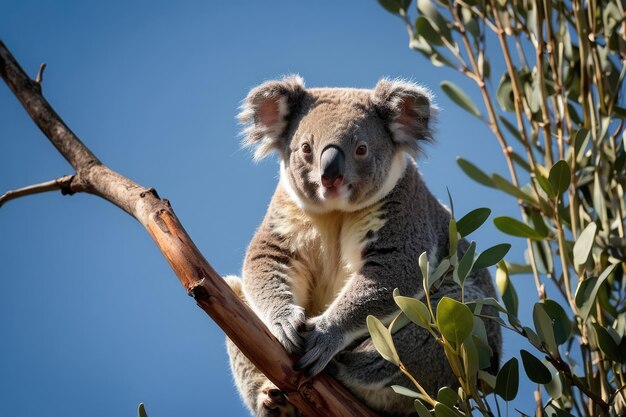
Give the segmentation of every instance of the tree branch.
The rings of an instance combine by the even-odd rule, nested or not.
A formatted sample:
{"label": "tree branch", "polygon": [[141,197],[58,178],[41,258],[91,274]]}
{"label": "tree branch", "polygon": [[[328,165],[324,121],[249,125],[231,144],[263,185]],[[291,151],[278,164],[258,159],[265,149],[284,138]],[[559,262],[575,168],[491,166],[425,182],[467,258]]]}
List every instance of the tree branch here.
{"label": "tree branch", "polygon": [[67,175],[53,180],[9,191],[0,196],[0,208],[5,203],[11,200],[24,196],[41,193],[58,190],[61,190],[63,194],[72,194],[70,184],[74,177],[73,175]]}
{"label": "tree branch", "polygon": [[[180,223],[168,201],[160,199],[155,189],[148,189],[109,169],[86,147],[62,120],[42,95],[40,83],[29,78],[4,44],[0,40],[0,75],[22,104],[35,123],[77,172],[67,180],[53,185],[54,181],[22,189],[21,195],[58,189],[66,190],[70,193],[85,192],[99,196],[116,205],[138,220],[146,229],[170,264],[186,291],[255,365],[262,372],[288,396],[289,401],[309,417],[322,416],[342,417],[355,416],[376,416],[372,412],[334,379],[323,373],[309,380],[298,372],[293,371],[294,359],[288,356],[282,347],[248,306],[241,302],[221,277],[203,257]],[[10,198],[16,198],[21,190],[15,190]]]}

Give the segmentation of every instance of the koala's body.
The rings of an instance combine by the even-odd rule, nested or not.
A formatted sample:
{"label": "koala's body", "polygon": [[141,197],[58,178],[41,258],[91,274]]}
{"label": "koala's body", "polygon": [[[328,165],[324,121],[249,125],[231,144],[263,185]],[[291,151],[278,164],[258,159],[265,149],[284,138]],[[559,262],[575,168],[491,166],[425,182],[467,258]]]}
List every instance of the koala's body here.
{"label": "koala's body", "polygon": [[[266,215],[249,246],[243,268],[243,282],[231,278],[230,282],[290,353],[302,355],[296,366],[312,376],[324,369],[375,410],[386,415],[406,415],[414,411],[412,399],[396,395],[389,387],[395,384],[410,387],[410,383],[397,367],[386,361],[377,353],[368,335],[365,318],[370,314],[384,319],[393,317],[399,311],[392,298],[392,290],[397,287],[402,295],[423,296],[422,278],[418,262],[419,255],[426,251],[433,264],[447,254],[449,213],[427,189],[419,174],[414,159],[421,141],[430,139],[433,107],[429,91],[410,83],[382,79],[373,90],[330,88],[306,89],[300,77],[289,77],[268,82],[252,90],[244,103],[241,118],[247,124],[246,143],[257,147],[256,158],[276,150],[280,157],[280,179]],[[396,333],[393,338],[400,357],[411,373],[429,392],[434,393],[442,386],[455,385],[455,379],[441,348],[425,330],[411,324]],[[255,416],[298,415],[281,394],[229,341],[228,346],[234,377],[244,400]],[[484,270],[473,273],[465,282],[465,299],[475,299],[496,296],[489,273]],[[444,295],[460,299],[460,288],[451,282],[444,282],[432,297],[434,302]],[[500,353],[501,338],[497,324],[485,322],[494,353]],[[463,253],[468,243],[461,241],[458,250]]]}

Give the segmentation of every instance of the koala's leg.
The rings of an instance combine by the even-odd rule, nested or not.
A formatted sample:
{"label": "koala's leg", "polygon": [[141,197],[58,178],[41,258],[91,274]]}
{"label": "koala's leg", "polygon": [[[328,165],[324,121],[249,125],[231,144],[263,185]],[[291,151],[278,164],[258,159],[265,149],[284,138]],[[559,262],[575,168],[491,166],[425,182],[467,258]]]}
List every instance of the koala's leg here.
{"label": "koala's leg", "polygon": [[[301,415],[297,409],[288,402],[284,394],[255,367],[252,363],[236,346],[230,339],[226,338],[226,344],[227,350],[230,360],[231,370],[237,387],[242,398],[252,415],[259,417],[298,417]],[[241,288],[241,281],[238,277],[232,276],[223,277],[234,292],[244,301],[245,301]]]}
{"label": "koala's leg", "polygon": [[230,358],[231,368],[236,385],[244,402],[252,414],[257,417],[300,417],[301,415],[297,409],[288,402],[284,394],[260,372],[240,350],[228,339],[226,339],[227,350]]}

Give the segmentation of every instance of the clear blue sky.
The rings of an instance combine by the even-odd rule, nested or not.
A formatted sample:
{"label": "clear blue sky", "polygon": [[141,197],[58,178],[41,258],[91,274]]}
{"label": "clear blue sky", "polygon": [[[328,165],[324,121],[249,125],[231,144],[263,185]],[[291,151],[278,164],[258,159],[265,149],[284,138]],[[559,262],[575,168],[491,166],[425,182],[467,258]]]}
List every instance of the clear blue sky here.
{"label": "clear blue sky", "polygon": [[[43,86],[45,95],[65,121],[107,165],[167,197],[199,248],[220,274],[238,273],[249,240],[263,216],[279,171],[274,158],[255,165],[247,151],[240,150],[236,115],[240,101],[255,84],[292,72],[301,73],[309,86],[373,87],[381,76],[410,78],[432,88],[442,109],[436,143],[428,148],[419,165],[430,188],[445,203],[449,186],[459,215],[479,206],[491,206],[495,215],[518,215],[513,200],[468,180],[454,162],[458,154],[492,171],[506,171],[497,143],[487,128],[444,97],[438,84],[446,78],[454,81],[480,102],[475,86],[451,70],[436,68],[410,49],[402,22],[382,9],[375,0],[338,2],[248,1],[224,2],[110,1],[106,2],[6,0],[0,4],[0,37],[33,78],[41,61],[48,63]],[[52,193],[15,200],[0,208],[0,416],[134,416],[139,402],[145,401],[150,417],[246,416],[230,377],[222,331],[190,300],[147,234],[136,221],[112,205],[91,195],[63,196]],[[36,128],[7,87],[0,82],[0,192],[72,173],[71,169]],[[475,235],[481,249],[506,240],[515,243],[509,260],[522,261],[524,242],[501,235],[490,223]],[[514,277],[521,299],[523,322],[531,323],[528,313],[534,292],[530,277]],[[531,387],[526,381],[515,406],[532,413]],[[519,338],[505,337],[505,360],[519,350]]]}

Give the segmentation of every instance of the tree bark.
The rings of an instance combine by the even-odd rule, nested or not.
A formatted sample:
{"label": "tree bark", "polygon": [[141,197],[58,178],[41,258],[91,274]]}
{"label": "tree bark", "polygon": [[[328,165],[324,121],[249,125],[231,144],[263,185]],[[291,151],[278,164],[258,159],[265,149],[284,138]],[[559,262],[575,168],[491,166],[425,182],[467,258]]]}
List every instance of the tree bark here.
{"label": "tree bark", "polygon": [[27,192],[9,194],[13,197],[56,189],[60,189],[65,193],[85,192],[99,196],[116,205],[139,221],[147,230],[167,260],[187,292],[254,364],[280,389],[287,395],[289,401],[309,417],[326,416],[338,417],[359,416],[375,416],[375,414],[330,376],[323,374],[307,379],[301,373],[293,371],[294,358],[288,356],[284,349],[247,305],[241,302],[221,277],[203,257],[177,218],[168,201],[160,198],[155,190],[146,188],[105,166],[78,138],[63,121],[42,95],[41,84],[43,65],[35,81],[29,78],[4,44],[0,40],[0,75],[44,134],[77,172],[72,176],[29,188]]}

